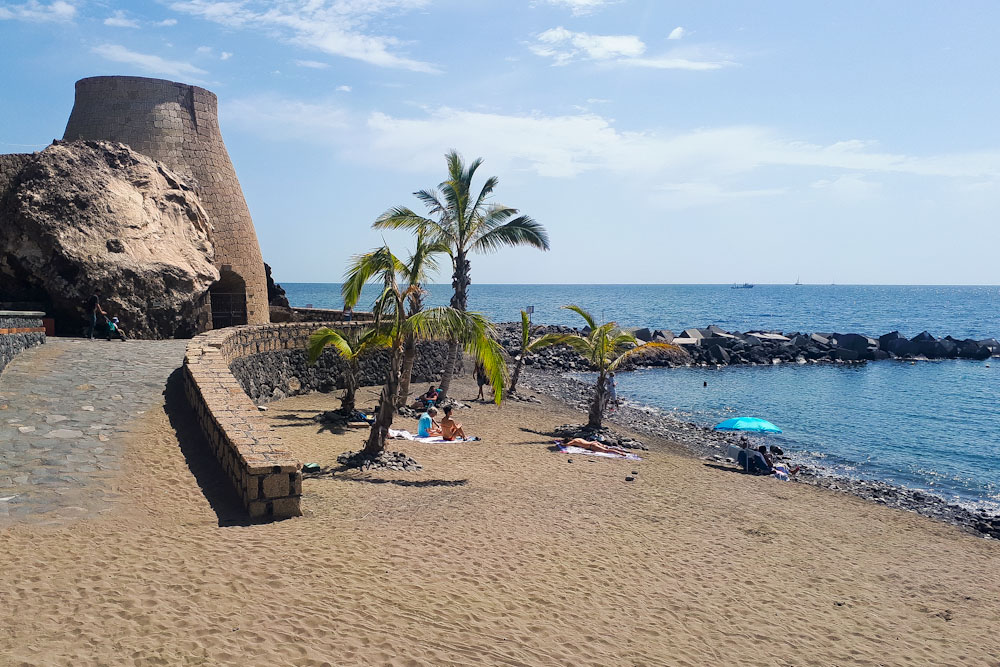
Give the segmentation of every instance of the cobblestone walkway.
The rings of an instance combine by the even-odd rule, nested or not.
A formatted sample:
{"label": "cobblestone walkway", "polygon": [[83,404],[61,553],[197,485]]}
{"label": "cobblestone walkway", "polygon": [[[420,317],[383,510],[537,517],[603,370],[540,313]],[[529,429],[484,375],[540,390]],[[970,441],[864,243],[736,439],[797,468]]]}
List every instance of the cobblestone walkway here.
{"label": "cobblestone walkway", "polygon": [[15,521],[60,522],[72,517],[92,516],[108,511],[116,497],[109,482],[119,469],[123,438],[131,422],[162,403],[164,387],[170,374],[182,364],[186,341],[115,341],[50,338],[46,344],[19,354],[0,376],[0,526]]}

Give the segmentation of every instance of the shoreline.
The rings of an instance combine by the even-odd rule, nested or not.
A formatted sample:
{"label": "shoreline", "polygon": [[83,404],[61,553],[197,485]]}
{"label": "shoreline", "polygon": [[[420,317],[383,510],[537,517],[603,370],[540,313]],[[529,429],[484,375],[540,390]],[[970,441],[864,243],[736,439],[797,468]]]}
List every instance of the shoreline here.
{"label": "shoreline", "polygon": [[[984,510],[974,511],[928,493],[877,480],[856,479],[825,471],[810,464],[803,464],[802,469],[791,481],[849,494],[870,502],[911,512],[947,523],[984,539],[1000,539],[1000,514],[990,514]],[[624,400],[613,416],[605,416],[605,423],[667,440],[681,445],[680,450],[695,458],[725,463],[727,458],[721,454],[722,445],[736,442],[738,435],[718,433],[708,427],[670,417],[657,408]],[[581,420],[585,420],[587,406],[592,386],[566,376],[566,371],[525,366],[519,383],[535,392],[551,396],[573,408],[581,410]],[[785,458],[795,462],[794,453],[786,452]]]}

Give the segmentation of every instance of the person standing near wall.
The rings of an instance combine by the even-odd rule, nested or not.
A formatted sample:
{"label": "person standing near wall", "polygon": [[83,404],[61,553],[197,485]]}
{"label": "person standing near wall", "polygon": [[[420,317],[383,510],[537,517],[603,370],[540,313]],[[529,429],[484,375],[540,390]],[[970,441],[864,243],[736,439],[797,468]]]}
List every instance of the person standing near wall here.
{"label": "person standing near wall", "polygon": [[93,341],[98,315],[104,316],[105,314],[100,305],[100,297],[101,293],[100,289],[95,289],[93,295],[87,300],[85,309],[89,317],[88,337]]}

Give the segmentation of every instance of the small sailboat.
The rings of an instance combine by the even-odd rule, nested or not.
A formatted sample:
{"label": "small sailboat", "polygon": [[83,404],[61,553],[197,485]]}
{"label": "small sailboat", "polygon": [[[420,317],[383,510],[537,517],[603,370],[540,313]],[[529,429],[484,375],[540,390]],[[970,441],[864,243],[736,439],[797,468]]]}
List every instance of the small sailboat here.
{"label": "small sailboat", "polygon": [[801,286],[802,284],[800,279],[801,278],[797,276],[796,282],[793,284],[796,286]]}

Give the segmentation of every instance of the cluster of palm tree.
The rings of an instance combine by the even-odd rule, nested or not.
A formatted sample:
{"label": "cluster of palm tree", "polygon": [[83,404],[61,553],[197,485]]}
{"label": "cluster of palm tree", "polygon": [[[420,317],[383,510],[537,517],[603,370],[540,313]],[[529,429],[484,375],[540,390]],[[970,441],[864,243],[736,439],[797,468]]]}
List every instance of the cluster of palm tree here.
{"label": "cluster of palm tree", "polygon": [[[362,454],[373,458],[383,451],[396,409],[405,405],[419,340],[447,340],[448,352],[440,383],[439,401],[445,400],[462,351],[473,357],[485,370],[499,405],[508,371],[493,324],[481,314],[467,311],[471,272],[469,254],[494,252],[506,247],[525,246],[547,250],[550,242],[543,226],[513,208],[490,201],[499,179],[490,177],[473,197],[472,180],[483,160],[477,159],[467,166],[454,150],[447,154],[448,177],[434,190],[420,190],[414,195],[428,208],[427,217],[402,206],[389,209],[372,224],[375,229],[408,229],[415,233],[415,248],[404,262],[385,245],[352,258],[341,290],[345,306],[356,307],[365,284],[376,283],[381,287],[373,306],[375,321],[370,329],[353,336],[324,327],[316,331],[307,343],[310,362],[315,363],[325,348],[330,346],[346,361],[345,390],[341,408],[347,415],[354,411],[359,358],[373,348],[388,348],[390,359],[377,413]],[[589,330],[584,334],[545,334],[531,341],[529,315],[522,310],[521,347],[508,390],[514,393],[526,356],[550,345],[566,345],[577,351],[598,374],[588,417],[588,428],[600,428],[608,398],[607,377],[629,358],[659,348],[676,349],[663,343],[642,343],[612,322],[598,325],[590,313],[575,305],[563,306],[581,315]],[[424,309],[425,281],[438,267],[438,256],[451,258],[453,295],[449,306]]]}
{"label": "cluster of palm tree", "polygon": [[598,429],[602,426],[604,413],[608,403],[608,376],[629,359],[664,349],[677,350],[674,345],[656,342],[641,342],[633,335],[620,329],[614,321],[599,325],[590,313],[577,305],[567,305],[562,307],[578,314],[585,320],[587,328],[583,334],[571,333],[550,333],[531,340],[529,318],[525,311],[521,311],[521,349],[510,385],[510,391],[514,392],[525,357],[545,347],[556,345],[567,345],[577,352],[598,374],[588,413],[587,429]]}
{"label": "cluster of palm tree", "polygon": [[[353,411],[358,358],[367,350],[377,346],[390,349],[390,362],[374,424],[362,453],[372,458],[383,451],[396,408],[405,405],[418,340],[447,340],[449,353],[442,373],[440,401],[445,399],[462,350],[484,366],[498,404],[502,399],[507,366],[492,323],[480,314],[467,311],[467,296],[472,277],[468,256],[473,253],[490,253],[505,247],[525,245],[546,250],[550,246],[544,228],[526,215],[518,215],[518,210],[490,201],[499,179],[490,176],[476,196],[472,196],[472,179],[483,160],[478,159],[466,166],[456,151],[447,153],[448,177],[435,191],[422,190],[414,194],[428,208],[428,218],[405,207],[394,207],[376,219],[373,227],[381,229],[409,229],[415,233],[415,249],[404,263],[386,245],[352,258],[342,288],[345,306],[354,307],[360,299],[362,287],[372,281],[382,286],[374,305],[375,321],[372,329],[351,342],[350,337],[324,327],[309,337],[309,357],[314,362],[329,344],[347,361],[346,388],[341,410]],[[437,269],[437,255],[447,254],[451,258],[454,293],[449,307],[423,309],[424,284],[429,273]]]}

